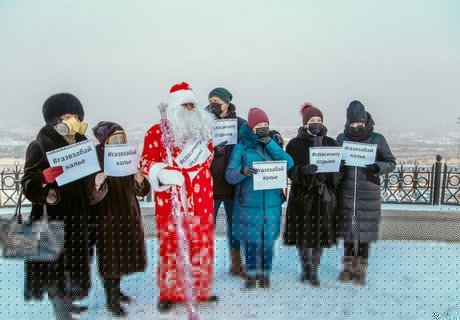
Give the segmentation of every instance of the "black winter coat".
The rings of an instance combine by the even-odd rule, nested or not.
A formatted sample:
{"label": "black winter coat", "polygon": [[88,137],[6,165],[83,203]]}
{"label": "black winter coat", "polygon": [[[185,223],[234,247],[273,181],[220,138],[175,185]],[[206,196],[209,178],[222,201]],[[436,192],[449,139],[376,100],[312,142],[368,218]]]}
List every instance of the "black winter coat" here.
{"label": "black winter coat", "polygon": [[[395,159],[383,135],[374,132],[369,138],[357,142],[377,145],[376,163],[380,170],[375,174],[367,174],[366,168],[346,166],[341,167],[343,176],[338,191],[338,202],[340,225],[340,234],[347,242],[352,242],[356,239],[353,235],[353,225],[355,225],[357,240],[361,243],[369,243],[378,240],[378,235],[381,212],[381,206],[380,183],[379,176],[393,171],[396,164]],[[342,146],[344,141],[351,141],[342,133],[337,138],[338,145]],[[353,224],[354,216],[355,218],[355,224]]]}
{"label": "black winter coat", "polygon": [[[225,178],[225,173],[234,145],[226,145],[224,153],[219,153],[216,149],[214,154],[214,158],[211,165],[211,171],[213,179],[213,183],[214,199],[223,200],[233,200],[235,187],[227,182]],[[241,127],[247,121],[235,115],[234,109],[230,109],[228,117],[222,119],[237,119],[238,133]]]}
{"label": "black winter coat", "polygon": [[329,247],[335,244],[338,236],[336,202],[336,189],[339,179],[339,173],[322,173],[306,176],[301,173],[302,166],[310,163],[309,156],[309,147],[320,146],[337,146],[335,140],[326,136],[319,136],[315,138],[308,134],[301,126],[298,136],[290,141],[285,150],[294,158],[295,166],[287,173],[292,182],[287,206],[284,238],[284,242],[289,245],[294,245],[311,248],[316,248]]}
{"label": "black winter coat", "polygon": [[[44,186],[42,171],[50,166],[46,157],[45,152],[69,145],[51,126],[45,126],[40,130],[35,141],[30,144],[26,152],[24,175],[21,182],[24,194],[32,203],[31,220],[41,219],[43,212],[43,206],[49,189],[53,188],[57,192],[59,200],[55,205],[47,205],[47,212],[50,220],[59,220],[64,221],[65,240],[63,256],[53,263],[31,262],[25,263],[25,286],[24,291],[25,299],[42,299],[45,292],[51,297],[62,297],[68,293],[65,287],[70,288],[71,298],[82,298],[87,296],[90,288],[90,266],[89,229],[91,218],[89,214],[89,203],[100,201],[105,195],[107,189],[101,188],[97,193],[94,187],[94,175],[86,177],[59,187],[56,183]],[[86,140],[85,136],[77,135],[75,140],[80,141]]]}
{"label": "black winter coat", "polygon": [[[141,212],[138,200],[136,196],[146,196],[150,190],[150,184],[146,178],[140,186],[134,179],[134,175],[123,177],[107,177],[105,184],[107,184],[107,193],[106,197],[92,208],[93,212],[97,218],[97,234],[96,249],[98,260],[99,273],[104,277],[118,277],[132,273],[144,271],[147,263],[146,250]],[[97,148],[101,168],[103,168],[103,160],[104,150],[100,144]]]}

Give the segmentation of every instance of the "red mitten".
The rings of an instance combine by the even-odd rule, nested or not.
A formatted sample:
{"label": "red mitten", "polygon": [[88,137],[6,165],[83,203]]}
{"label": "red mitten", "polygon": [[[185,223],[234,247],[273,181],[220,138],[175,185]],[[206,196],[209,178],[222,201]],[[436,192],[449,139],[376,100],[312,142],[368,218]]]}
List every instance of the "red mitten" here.
{"label": "red mitten", "polygon": [[63,167],[61,166],[56,166],[54,167],[50,167],[42,171],[42,175],[44,179],[44,180],[47,184],[54,183],[57,177],[61,175],[63,172]]}

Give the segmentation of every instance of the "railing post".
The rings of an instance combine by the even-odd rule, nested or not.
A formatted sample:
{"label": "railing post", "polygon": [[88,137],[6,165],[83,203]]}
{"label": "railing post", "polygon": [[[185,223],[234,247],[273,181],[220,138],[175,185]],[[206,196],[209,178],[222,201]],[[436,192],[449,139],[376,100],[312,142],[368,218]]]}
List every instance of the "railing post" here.
{"label": "railing post", "polygon": [[441,184],[442,162],[441,164],[442,156],[440,155],[436,155],[436,162],[434,166],[433,196],[433,205],[438,205],[440,204]]}

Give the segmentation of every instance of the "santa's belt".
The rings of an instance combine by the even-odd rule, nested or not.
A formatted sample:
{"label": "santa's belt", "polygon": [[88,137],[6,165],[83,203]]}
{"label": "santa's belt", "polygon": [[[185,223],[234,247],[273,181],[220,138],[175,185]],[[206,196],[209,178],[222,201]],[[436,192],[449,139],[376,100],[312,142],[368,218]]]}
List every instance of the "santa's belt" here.
{"label": "santa's belt", "polygon": [[[207,165],[207,161],[205,161],[201,163],[188,168],[184,168],[168,166],[165,169],[175,170],[181,172],[184,177],[185,187],[186,193],[191,192],[193,192],[193,190],[192,185],[192,180],[190,177],[190,173],[195,172],[196,170],[197,174]],[[193,193],[192,194],[190,198],[190,203],[191,209],[189,206],[188,211],[194,211],[193,207],[194,209]],[[185,207],[184,210],[186,209]]]}

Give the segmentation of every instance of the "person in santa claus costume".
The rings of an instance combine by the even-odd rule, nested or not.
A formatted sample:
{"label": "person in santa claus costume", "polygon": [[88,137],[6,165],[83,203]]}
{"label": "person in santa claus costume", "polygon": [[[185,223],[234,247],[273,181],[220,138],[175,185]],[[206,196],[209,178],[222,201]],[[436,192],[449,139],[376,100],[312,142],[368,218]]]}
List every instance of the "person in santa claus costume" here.
{"label": "person in santa claus costume", "polygon": [[184,273],[178,239],[178,229],[173,215],[178,206],[183,220],[182,226],[185,233],[189,261],[195,299],[199,301],[216,301],[217,297],[212,294],[214,251],[214,215],[212,178],[210,169],[213,153],[211,134],[213,123],[212,115],[199,105],[193,91],[187,83],[183,82],[171,88],[166,114],[168,120],[154,125],[148,130],[145,136],[141,164],[144,175],[148,176],[154,192],[156,225],[159,242],[159,254],[158,273],[159,297],[158,307],[160,311],[167,311],[176,302],[186,302],[188,288],[185,284]]}

